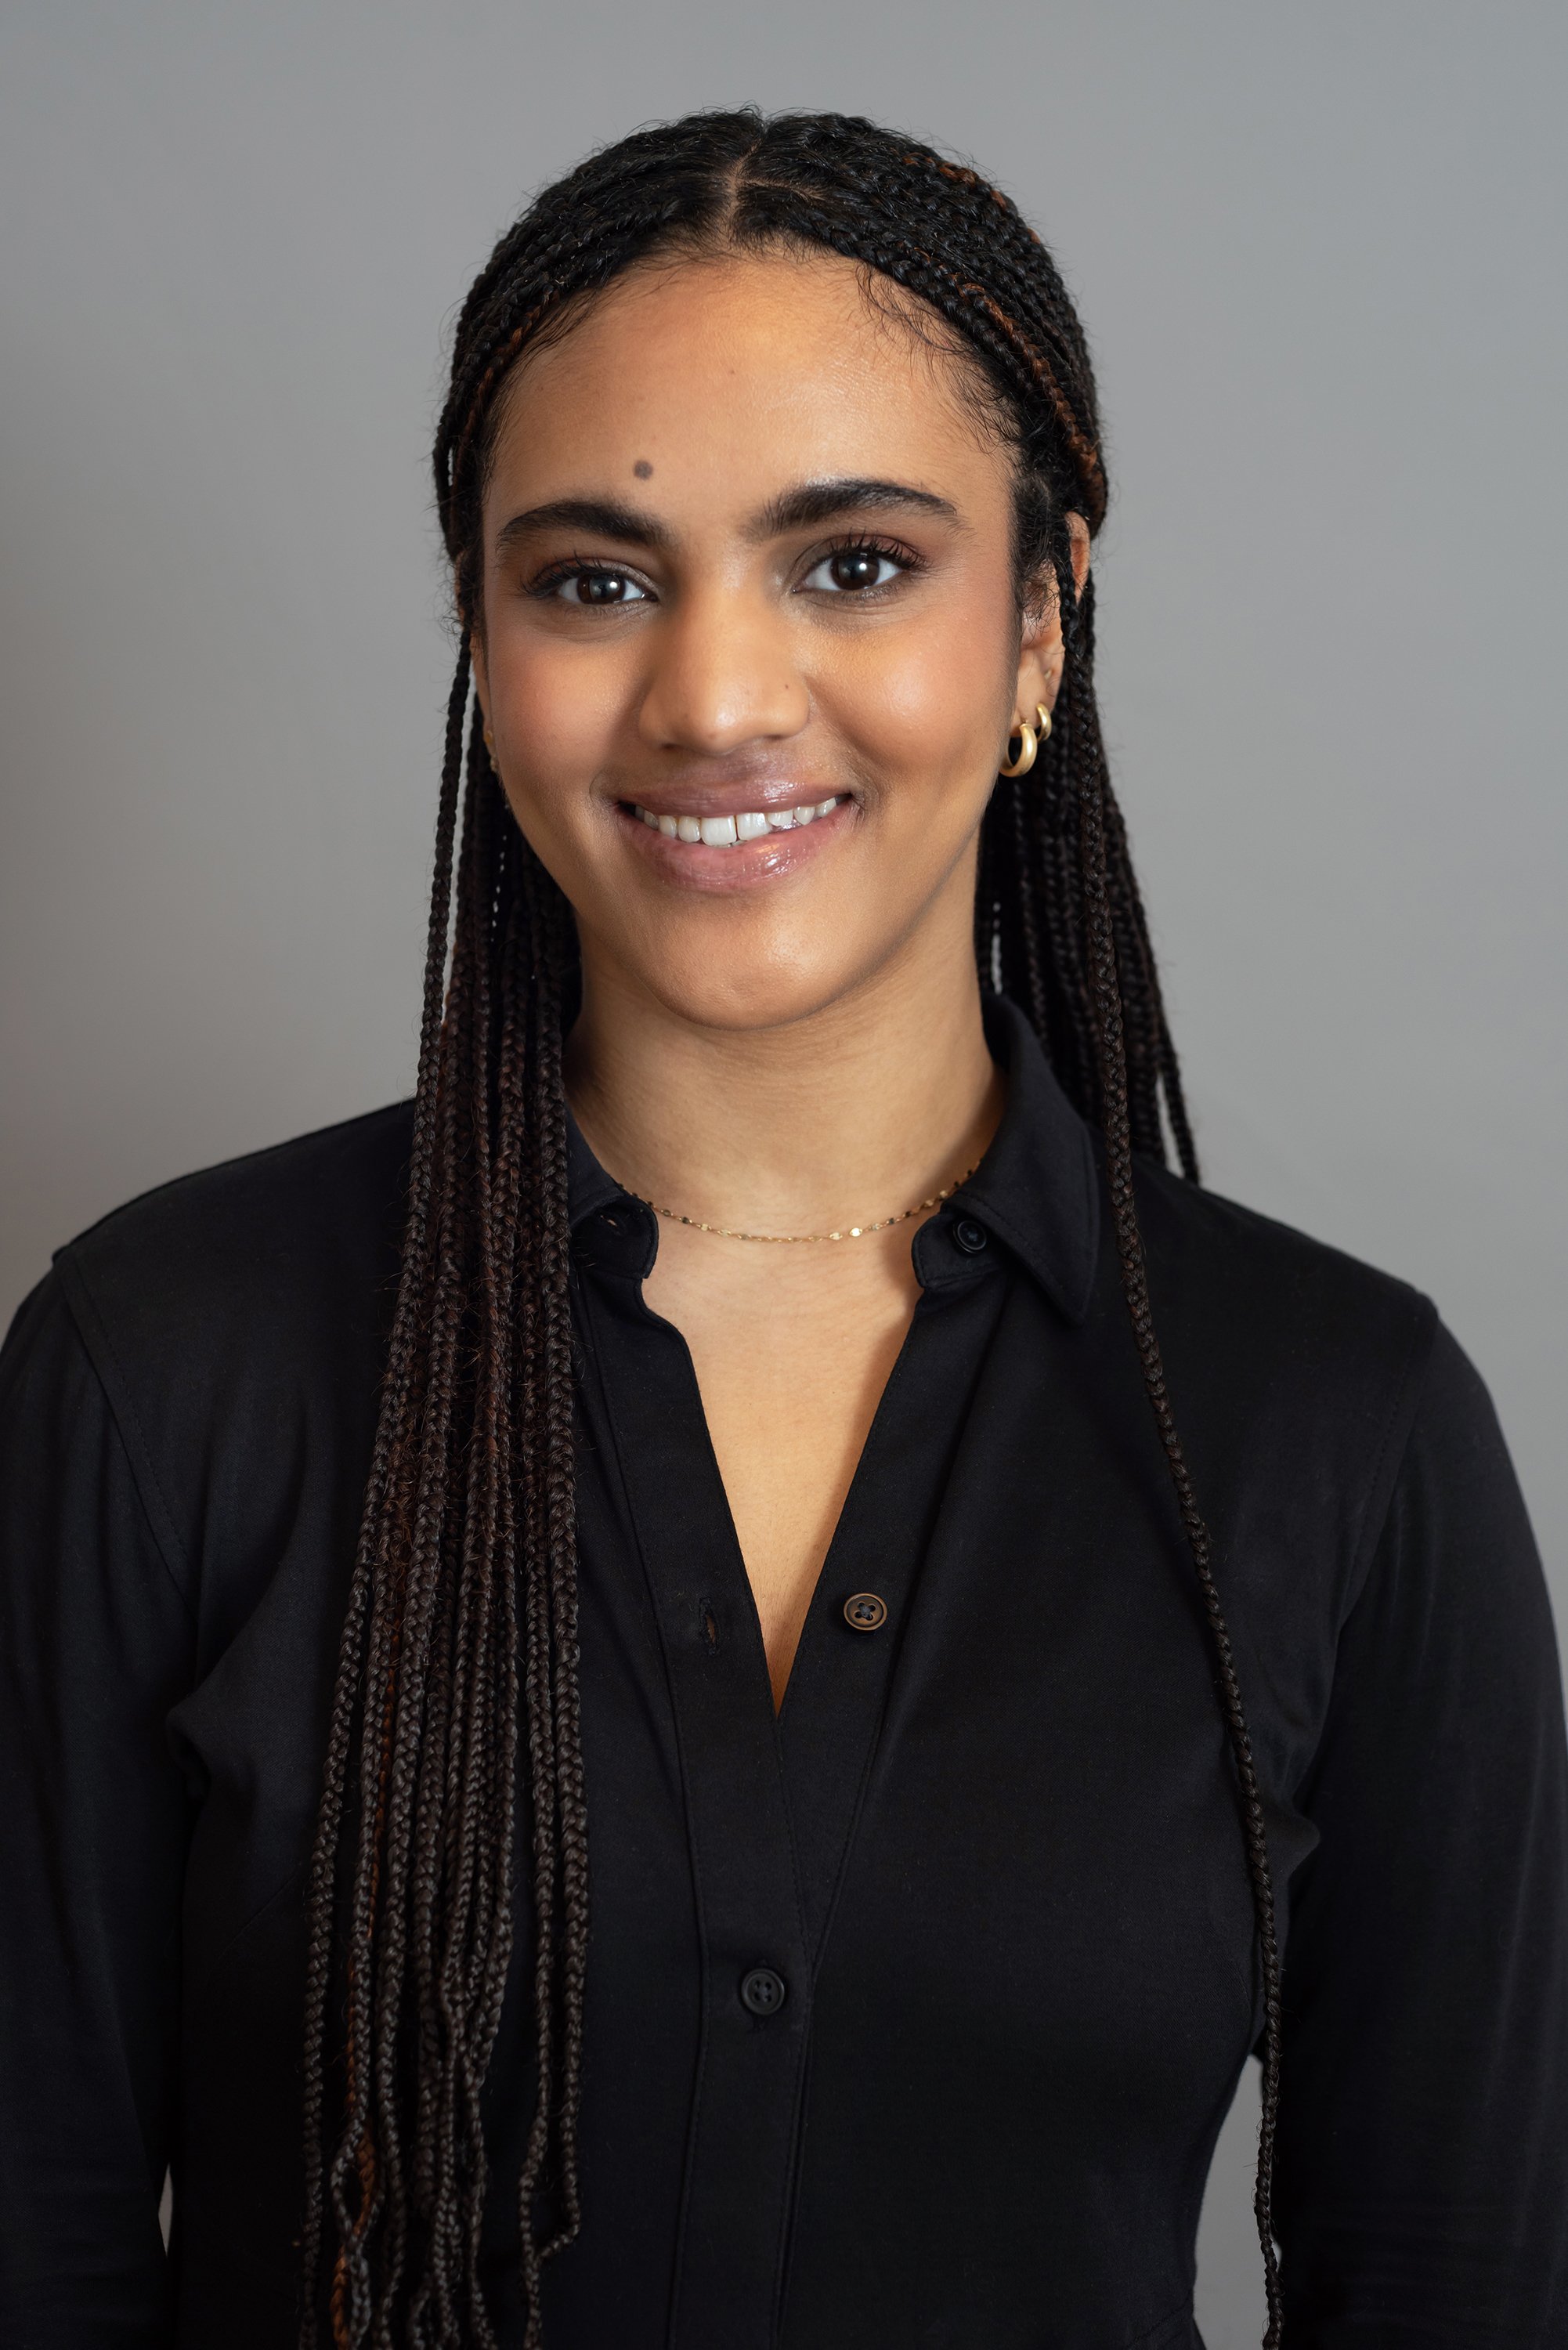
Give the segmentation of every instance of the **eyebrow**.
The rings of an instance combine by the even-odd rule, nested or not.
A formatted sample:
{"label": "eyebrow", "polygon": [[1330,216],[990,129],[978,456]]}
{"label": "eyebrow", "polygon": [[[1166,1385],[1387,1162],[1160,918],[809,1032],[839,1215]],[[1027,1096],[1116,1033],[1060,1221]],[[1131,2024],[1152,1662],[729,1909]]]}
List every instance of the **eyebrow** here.
{"label": "eyebrow", "polygon": [[833,477],[797,484],[770,502],[746,535],[763,540],[792,529],[815,526],[852,512],[903,510],[928,514],[952,522],[960,521],[959,509],[946,498],[899,482],[871,477]]}
{"label": "eyebrow", "polygon": [[512,516],[497,534],[497,553],[505,553],[515,543],[540,531],[554,528],[581,531],[657,550],[668,550],[673,543],[671,534],[657,518],[619,501],[596,498],[567,497],[543,504]]}
{"label": "eyebrow", "polygon": [[[958,508],[946,498],[906,484],[878,477],[828,477],[797,484],[774,497],[745,527],[743,535],[755,544],[794,529],[816,526],[852,513],[903,511],[928,514],[956,524],[961,519]],[[538,532],[554,528],[576,529],[655,551],[669,552],[676,542],[668,525],[640,508],[613,499],[566,497],[537,505],[512,516],[497,533],[497,553],[505,553],[517,542]]]}

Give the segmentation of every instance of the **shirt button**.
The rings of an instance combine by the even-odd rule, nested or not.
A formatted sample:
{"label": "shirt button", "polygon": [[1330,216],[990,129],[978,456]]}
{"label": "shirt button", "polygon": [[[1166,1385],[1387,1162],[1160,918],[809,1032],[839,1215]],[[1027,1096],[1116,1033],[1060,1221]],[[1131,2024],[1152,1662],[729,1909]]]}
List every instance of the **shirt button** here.
{"label": "shirt button", "polygon": [[983,1251],[988,1245],[988,1235],[984,1228],[974,1220],[966,1218],[957,1222],[953,1228],[953,1239],[958,1247],[966,1253],[976,1254]]}
{"label": "shirt button", "polygon": [[740,1993],[742,2002],[751,2012],[761,2017],[771,2016],[782,2007],[787,1995],[787,1987],[782,1976],[769,1967],[757,1967],[748,1971],[741,1980]]}
{"label": "shirt button", "polygon": [[843,1612],[846,1623],[857,1631],[871,1632],[879,1628],[887,1619],[888,1610],[885,1601],[875,1593],[864,1592],[854,1595],[846,1601]]}

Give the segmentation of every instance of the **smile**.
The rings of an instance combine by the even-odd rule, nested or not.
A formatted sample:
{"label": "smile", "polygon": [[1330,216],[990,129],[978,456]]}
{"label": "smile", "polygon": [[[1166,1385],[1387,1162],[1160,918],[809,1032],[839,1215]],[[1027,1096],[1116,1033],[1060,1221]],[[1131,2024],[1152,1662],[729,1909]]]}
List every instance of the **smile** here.
{"label": "smile", "polygon": [[634,803],[632,811],[644,826],[672,840],[715,848],[732,847],[763,838],[773,832],[784,832],[808,827],[816,819],[830,815],[840,803],[837,795],[814,804],[766,812],[757,811],[714,816],[680,813],[657,813]]}

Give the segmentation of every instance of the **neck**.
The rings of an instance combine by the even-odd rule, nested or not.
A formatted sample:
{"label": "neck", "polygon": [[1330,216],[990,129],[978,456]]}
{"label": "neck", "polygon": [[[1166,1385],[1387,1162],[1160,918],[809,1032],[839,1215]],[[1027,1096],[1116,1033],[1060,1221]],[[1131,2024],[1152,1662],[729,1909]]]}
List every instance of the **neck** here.
{"label": "neck", "polygon": [[813,1013],[778,1026],[736,1029],[701,1025],[672,1012],[624,973],[585,952],[583,1007],[567,1043],[567,1096],[591,1149],[616,1180],[658,1205],[711,1223],[786,1234],[896,1214],[953,1180],[981,1158],[1000,1120],[1004,1085],[984,1041],[978,979],[965,938],[962,956],[917,957]]}

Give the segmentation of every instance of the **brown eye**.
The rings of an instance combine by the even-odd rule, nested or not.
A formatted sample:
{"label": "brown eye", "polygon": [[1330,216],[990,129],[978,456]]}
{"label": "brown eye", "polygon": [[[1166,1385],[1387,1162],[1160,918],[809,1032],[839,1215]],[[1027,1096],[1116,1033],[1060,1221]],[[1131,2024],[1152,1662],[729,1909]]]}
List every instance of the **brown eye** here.
{"label": "brown eye", "polygon": [[884,550],[869,546],[858,546],[839,548],[819,561],[808,575],[804,585],[839,593],[857,593],[884,588],[909,567]]}
{"label": "brown eye", "polygon": [[628,576],[607,569],[584,569],[557,579],[553,592],[565,600],[598,608],[617,607],[646,598],[644,590]]}

